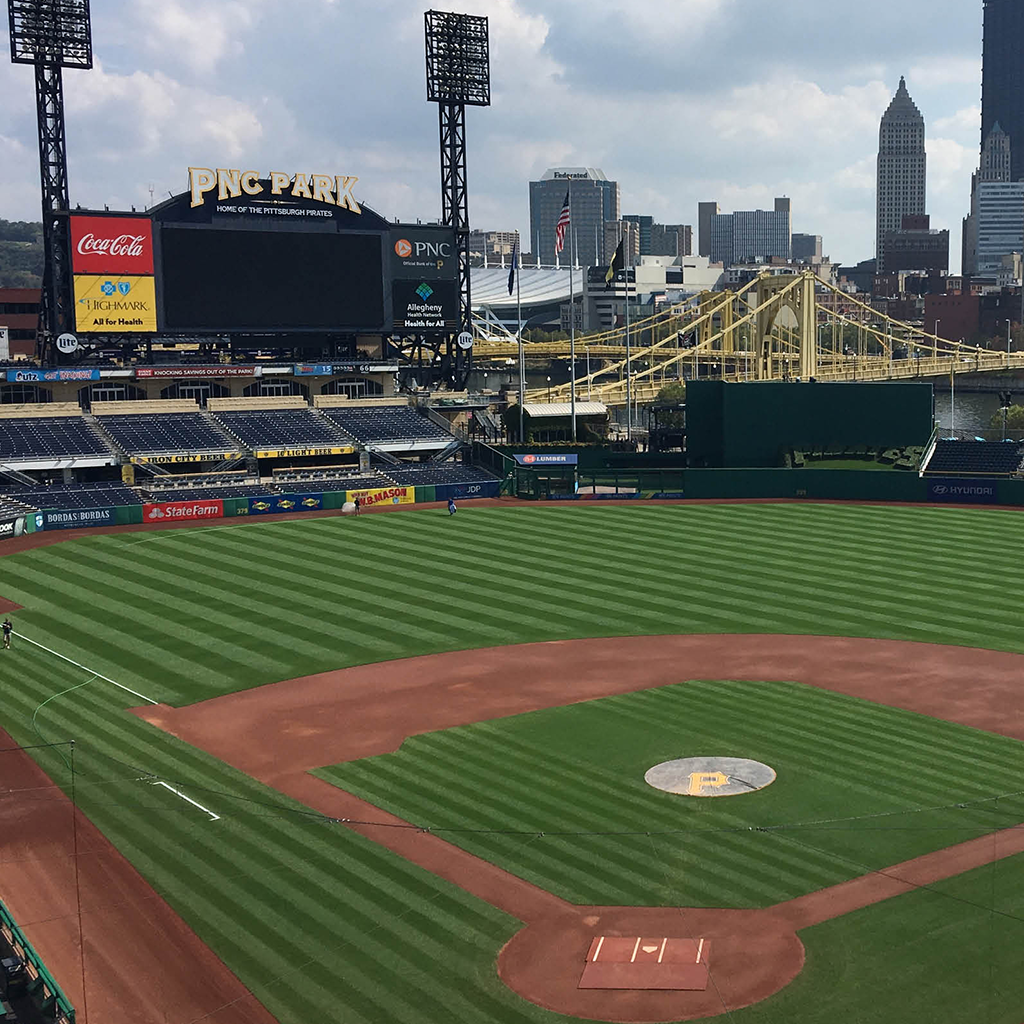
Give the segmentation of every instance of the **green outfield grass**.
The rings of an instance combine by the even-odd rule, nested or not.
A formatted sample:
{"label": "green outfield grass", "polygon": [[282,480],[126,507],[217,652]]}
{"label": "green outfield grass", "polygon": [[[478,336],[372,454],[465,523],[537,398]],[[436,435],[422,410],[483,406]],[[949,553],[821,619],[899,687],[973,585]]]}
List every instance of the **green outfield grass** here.
{"label": "green outfield grass", "polygon": [[[1024,612],[1008,590],[1010,559],[1024,538],[1024,517],[1015,512],[795,505],[475,509],[467,503],[453,520],[433,510],[343,519],[259,523],[82,538],[0,559],[0,595],[25,605],[13,621],[27,635],[154,699],[177,705],[294,676],[350,665],[445,650],[574,637],[656,633],[775,632],[894,637],[1024,652]],[[123,711],[137,700],[99,680],[39,705],[89,676],[16,640],[15,651],[0,654],[0,722],[23,744],[75,737],[79,798],[89,815],[284,1024],[412,1022],[416,1024],[550,1024],[561,1019],[513,996],[493,976],[494,955],[518,923],[361,838],[317,819],[260,785]],[[791,988],[734,1019],[959,1024],[968,1019],[1021,1024],[1020,992],[976,970],[952,993],[949,967],[956,936],[1017,942],[1023,887],[1011,863],[943,884],[951,893],[966,885],[974,901],[922,894],[888,902],[806,932],[808,969]],[[882,809],[918,806],[943,788],[921,747],[944,742],[1005,773],[1007,743],[906,715],[870,721],[904,738],[909,757],[927,772],[899,780],[887,766]],[[748,904],[860,870],[841,863],[820,835],[789,847],[772,836],[772,856],[738,900]],[[915,990],[914,1014],[894,981],[877,992],[856,983],[860,973],[879,961],[881,947]],[[138,777],[149,771],[175,783],[223,817],[216,823]],[[847,765],[862,742],[866,760],[887,754],[860,726],[847,734]],[[40,760],[63,785],[68,771],[52,752]],[[784,736],[799,764],[824,766]],[[987,782],[972,777],[956,790],[974,796]],[[946,943],[940,956],[917,937],[933,934]],[[521,794],[507,817],[520,822],[526,811]],[[856,702],[826,703],[848,719]],[[658,837],[660,857],[683,856]],[[557,881],[561,849],[544,870]],[[559,881],[566,892],[579,885],[569,870]],[[782,781],[764,794],[790,799]],[[540,800],[531,812],[552,813]]]}
{"label": "green outfield grass", "polygon": [[[398,752],[322,769],[316,774],[416,824],[453,829],[445,838],[574,903],[597,905],[766,907],[1024,820],[1024,794],[991,802],[988,797],[1024,789],[1024,743],[801,685],[715,681],[665,687],[411,737]],[[728,799],[694,799],[657,791],[643,781],[647,768],[678,756],[745,756],[773,766],[777,782],[758,792]]]}

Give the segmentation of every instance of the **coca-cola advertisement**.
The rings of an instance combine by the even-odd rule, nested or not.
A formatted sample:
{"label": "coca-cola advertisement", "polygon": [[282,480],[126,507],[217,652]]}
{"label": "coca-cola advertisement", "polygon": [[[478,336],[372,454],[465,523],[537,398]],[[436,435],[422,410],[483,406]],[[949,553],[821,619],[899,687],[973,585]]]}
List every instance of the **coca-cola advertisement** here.
{"label": "coca-cola advertisement", "polygon": [[154,273],[152,226],[150,219],[115,217],[71,216],[72,265],[75,274],[109,274],[150,275]]}

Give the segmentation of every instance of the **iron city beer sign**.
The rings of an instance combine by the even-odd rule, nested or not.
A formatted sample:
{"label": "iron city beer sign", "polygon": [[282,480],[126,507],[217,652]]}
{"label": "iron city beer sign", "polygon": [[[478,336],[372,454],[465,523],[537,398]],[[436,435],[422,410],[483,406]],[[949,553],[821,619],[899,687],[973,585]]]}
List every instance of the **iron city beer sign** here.
{"label": "iron city beer sign", "polygon": [[[347,209],[360,215],[362,211],[352,192],[359,179],[355,176],[334,176],[298,173],[291,175],[285,172],[271,171],[268,179],[270,197],[301,198]],[[266,194],[266,187],[258,171],[216,168],[189,167],[189,189],[192,208],[204,205],[209,194],[215,191],[217,200],[222,201],[249,196],[253,197]]]}

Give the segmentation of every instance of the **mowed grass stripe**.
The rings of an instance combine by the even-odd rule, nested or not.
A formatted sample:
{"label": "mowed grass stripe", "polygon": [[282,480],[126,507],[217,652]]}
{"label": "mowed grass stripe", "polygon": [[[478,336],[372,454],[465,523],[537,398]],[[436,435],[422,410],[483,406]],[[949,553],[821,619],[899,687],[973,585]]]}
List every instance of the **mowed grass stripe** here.
{"label": "mowed grass stripe", "polygon": [[[992,586],[1005,558],[989,539],[998,534],[1002,549],[1018,540],[1019,520],[1008,514],[824,506],[600,509],[475,509],[468,505],[456,521],[422,513],[94,538],[4,559],[0,593],[27,606],[14,619],[29,632],[37,619],[45,624],[43,642],[69,653],[141,691],[122,662],[179,703],[317,669],[460,647],[594,635],[681,631],[846,633],[958,642],[1020,651],[1023,615]],[[75,729],[83,759],[92,733],[111,757],[148,762],[227,807],[242,858],[204,867],[208,884],[231,876],[229,893],[216,911],[188,897],[190,879],[167,862],[168,835],[187,847],[202,821],[135,795],[133,782],[81,785],[114,835],[119,821],[146,823],[126,844],[197,923],[219,914],[220,929],[212,940],[232,962],[246,952],[227,932],[236,902],[286,904],[297,893],[307,929],[334,936],[311,893],[330,892],[340,911],[359,892],[361,911],[409,946],[387,963],[343,951],[300,969],[266,996],[284,1021],[408,1019],[436,1024],[441,1000],[412,1003],[405,994],[388,1003],[388,983],[407,965],[432,994],[450,988],[465,994],[446,1019],[495,1022],[555,1020],[504,991],[493,976],[493,954],[517,926],[495,911],[457,892],[424,904],[436,879],[409,882],[416,870],[391,857],[383,876],[365,873],[383,858],[368,842],[354,859],[323,844],[338,826],[293,825],[269,809],[227,800],[230,794],[257,793],[230,769],[123,715],[104,721],[102,691],[89,687],[81,711],[40,716],[44,729]],[[657,889],[673,905],[696,891],[724,903],[755,905],[770,892],[790,888],[794,871],[813,889],[842,853],[860,859],[865,835],[796,833],[803,845],[770,834],[752,846],[746,832],[730,831],[644,841],[643,850],[619,839],[595,838],[582,858],[609,864],[608,887]],[[831,753],[848,761],[856,750],[885,767],[874,793],[855,795],[886,805],[931,793],[936,783],[926,727],[854,722],[848,708],[837,708],[834,746],[815,729],[812,742],[797,743],[785,702],[762,722],[786,764],[805,772]],[[583,786],[572,819],[600,819],[602,803],[631,823],[647,813],[634,785],[617,794],[614,775],[644,767],[618,752],[590,774],[560,751],[558,762],[568,784]],[[516,779],[490,811],[497,818],[526,817],[533,785],[537,810],[554,819],[558,784],[524,762],[558,743],[528,743],[518,732],[497,750]],[[506,858],[529,861],[539,845],[544,875],[559,875],[558,861],[581,856],[578,842],[526,836],[501,838]],[[1001,780],[1014,771],[1014,755],[959,732],[942,749]],[[690,717],[698,737],[713,740],[716,715],[733,715],[736,737],[749,746],[764,742],[748,709],[740,724],[732,694]],[[767,820],[800,821],[800,808],[818,809],[816,795],[780,779]],[[4,713],[26,725],[36,697],[44,699],[65,681],[40,674]],[[287,612],[279,636],[261,634],[263,593],[276,579]],[[616,711],[608,716],[631,736],[659,726],[657,701],[638,718]],[[167,590],[161,630],[134,611],[152,590]],[[914,785],[890,792],[892,773],[900,763],[924,768]],[[263,992],[268,976],[263,957],[243,962],[244,980]],[[419,965],[440,945],[455,957],[424,982]],[[485,786],[484,741],[473,741],[471,785]],[[448,740],[432,753],[430,784],[439,785]],[[143,656],[131,653],[132,630],[156,632]],[[671,797],[655,797],[650,817],[673,820]],[[615,866],[631,856],[653,876],[645,879]],[[89,554],[53,565],[47,555],[81,548]],[[290,1009],[295,977],[312,983]],[[679,736],[660,734],[658,744],[678,754]],[[952,823],[932,817],[939,846]],[[979,792],[977,778],[952,786],[958,793]],[[730,829],[749,815],[740,810],[721,817]],[[38,556],[37,576],[27,584],[22,571]],[[969,816],[998,824],[999,811]],[[128,699],[116,691],[107,698],[118,708]],[[15,665],[0,658],[0,680]],[[312,866],[289,871],[305,854]],[[259,900],[245,880],[258,877]],[[330,635],[338,622],[347,636]]]}
{"label": "mowed grass stripe", "polygon": [[[703,681],[613,697],[410,738],[398,752],[321,770],[316,773],[418,824],[442,829],[505,828],[545,835],[520,861],[521,844],[500,834],[448,833],[446,838],[544,887],[555,886],[549,849],[562,859],[560,896],[582,903],[601,903],[626,891],[630,903],[657,903],[661,892],[640,836],[559,835],[566,832],[639,831],[680,833],[658,845],[675,851],[670,861],[673,890],[687,891],[689,902],[764,905],[856,876],[859,863],[880,868],[1001,826],[989,810],[951,806],[1001,791],[993,785],[1015,781],[999,761],[1020,760],[1023,744],[797,684]],[[641,781],[647,766],[686,753],[746,753],[776,766],[781,780],[764,792],[728,801],[689,801],[653,791]],[[971,754],[971,778],[951,776],[948,765],[959,762],[966,748]],[[883,827],[873,817],[857,827],[846,821],[853,815],[890,815]],[[700,850],[715,870],[704,871],[692,851]],[[786,835],[749,830],[786,825]],[[619,749],[610,765],[603,751]],[[802,827],[813,840],[799,844]],[[561,750],[551,742],[556,735],[564,738]],[[832,816],[834,827],[816,822]]]}

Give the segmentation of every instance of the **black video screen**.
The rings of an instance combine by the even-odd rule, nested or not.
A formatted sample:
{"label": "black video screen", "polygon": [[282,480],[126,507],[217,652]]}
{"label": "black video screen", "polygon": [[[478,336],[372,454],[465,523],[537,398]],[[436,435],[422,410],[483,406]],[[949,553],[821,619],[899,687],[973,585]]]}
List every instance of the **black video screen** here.
{"label": "black video screen", "polygon": [[163,328],[169,330],[331,330],[348,329],[381,330],[384,323],[384,296],[381,241],[378,235],[166,228],[161,231]]}

